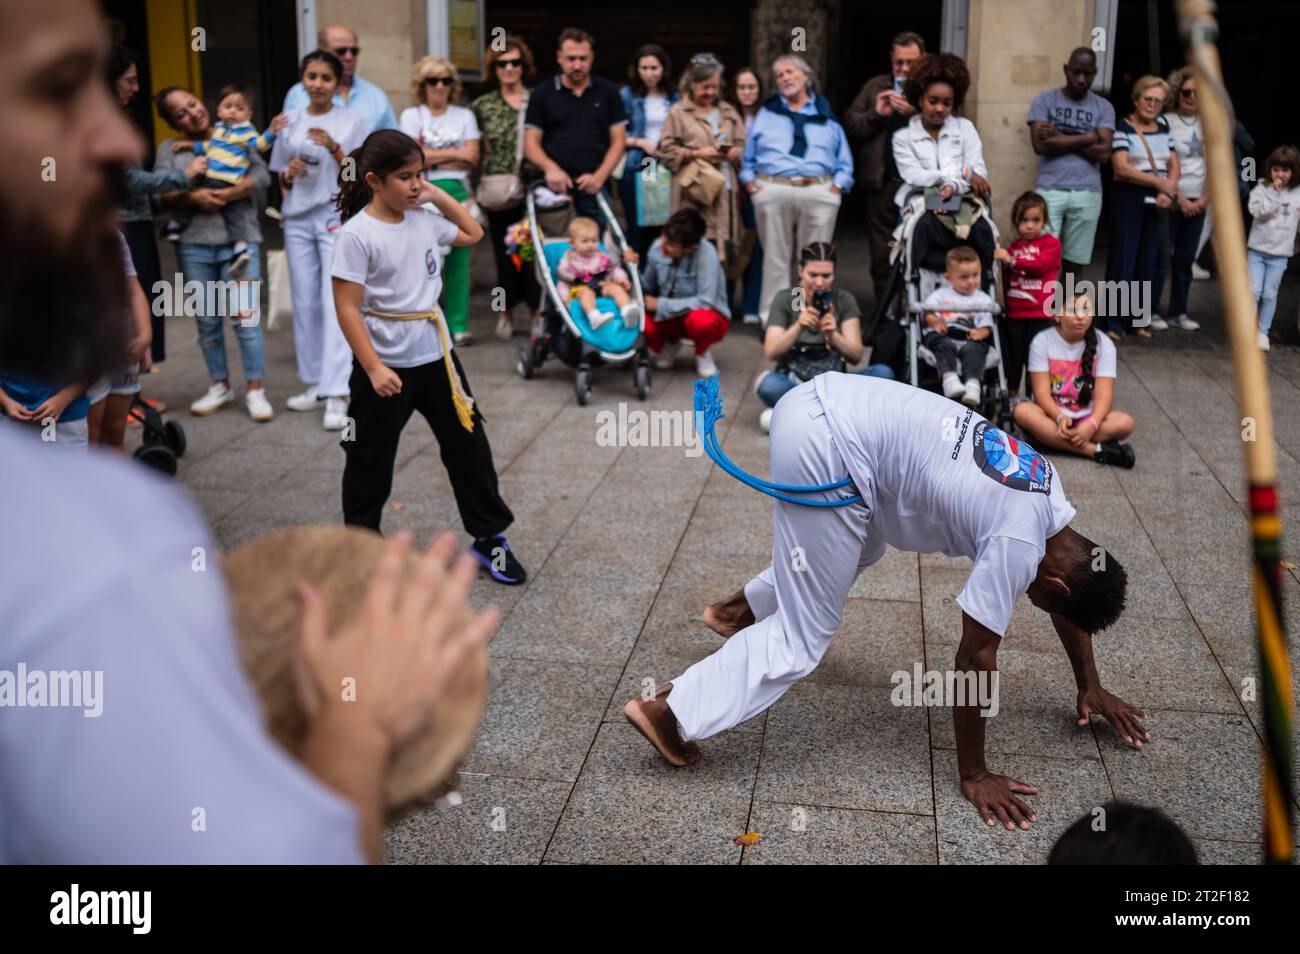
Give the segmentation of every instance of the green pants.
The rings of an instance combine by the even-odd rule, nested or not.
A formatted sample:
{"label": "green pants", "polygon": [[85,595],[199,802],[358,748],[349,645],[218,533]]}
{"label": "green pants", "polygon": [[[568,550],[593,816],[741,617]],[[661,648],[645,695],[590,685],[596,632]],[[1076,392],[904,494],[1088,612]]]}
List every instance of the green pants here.
{"label": "green pants", "polygon": [[[451,333],[458,334],[468,331],[470,287],[470,247],[455,247],[443,261],[443,288],[440,302]],[[462,203],[469,197],[469,192],[459,179],[438,179],[431,183]]]}

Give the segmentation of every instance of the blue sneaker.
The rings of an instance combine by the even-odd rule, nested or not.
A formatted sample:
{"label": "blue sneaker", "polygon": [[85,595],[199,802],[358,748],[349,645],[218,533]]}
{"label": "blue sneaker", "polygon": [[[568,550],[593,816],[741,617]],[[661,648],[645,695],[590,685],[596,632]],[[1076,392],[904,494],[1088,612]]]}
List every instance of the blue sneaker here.
{"label": "blue sneaker", "polygon": [[526,571],[515,557],[508,544],[504,534],[476,539],[470,550],[496,582],[508,585],[522,584],[527,578]]}

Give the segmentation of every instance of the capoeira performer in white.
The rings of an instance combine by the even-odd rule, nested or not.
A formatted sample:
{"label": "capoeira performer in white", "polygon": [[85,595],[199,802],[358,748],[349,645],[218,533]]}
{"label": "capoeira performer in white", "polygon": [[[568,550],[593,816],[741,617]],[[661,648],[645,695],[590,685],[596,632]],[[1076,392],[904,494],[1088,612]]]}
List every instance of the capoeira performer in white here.
{"label": "capoeira performer in white", "polygon": [[[998,645],[1021,593],[1049,614],[1074,668],[1079,726],[1098,713],[1135,749],[1151,737],[1138,719],[1146,714],[1102,688],[1093,657],[1091,635],[1116,621],[1125,605],[1126,573],[1115,558],[1068,526],[1075,514],[1050,463],[1028,445],[1003,432],[974,411],[932,393],[892,381],[833,372],[822,374],[789,392],[776,406],[771,423],[771,479],[781,485],[824,486],[851,478],[852,486],[807,495],[811,501],[862,500],[845,506],[808,506],[775,501],[773,563],[733,596],[706,609],[705,621],[727,641],[720,649],[659,689],[653,699],[633,699],[623,708],[627,717],[673,766],[692,764],[701,756],[694,740],[707,738],[761,713],[819,664],[841,619],[845,601],[857,574],[883,557],[887,544],[900,550],[970,557],[975,565],[956,601],[962,609],[962,639],[954,662],[957,673],[974,673],[980,686],[995,678]],[[1036,815],[1016,794],[1037,794],[1037,788],[987,769],[984,752],[984,720],[978,698],[953,705],[961,789],[990,825],[1027,828]]]}

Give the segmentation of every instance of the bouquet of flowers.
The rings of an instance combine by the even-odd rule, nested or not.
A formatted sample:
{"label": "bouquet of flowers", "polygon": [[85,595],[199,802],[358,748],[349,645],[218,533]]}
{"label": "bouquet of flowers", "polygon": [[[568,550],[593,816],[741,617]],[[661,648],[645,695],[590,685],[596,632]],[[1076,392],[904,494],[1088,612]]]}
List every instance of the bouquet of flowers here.
{"label": "bouquet of flowers", "polygon": [[524,262],[534,260],[535,252],[528,221],[526,218],[508,227],[505,237],[505,248],[517,271],[522,271]]}

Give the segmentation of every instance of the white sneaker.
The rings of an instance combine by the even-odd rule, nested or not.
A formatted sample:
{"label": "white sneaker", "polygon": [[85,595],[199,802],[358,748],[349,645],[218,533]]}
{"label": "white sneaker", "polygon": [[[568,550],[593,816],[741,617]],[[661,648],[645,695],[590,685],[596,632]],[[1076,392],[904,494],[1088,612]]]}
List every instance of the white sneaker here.
{"label": "white sneaker", "polygon": [[1164,319],[1159,316],[1152,316],[1149,323],[1149,328],[1153,331],[1163,331],[1168,330],[1169,325]]}
{"label": "white sneaker", "polygon": [[468,330],[464,332],[458,332],[453,334],[453,341],[455,346],[462,347],[468,347],[474,343],[474,339],[472,335]]}
{"label": "white sneaker", "polygon": [[190,405],[191,413],[198,416],[205,416],[213,414],[222,407],[233,403],[235,396],[233,391],[227,384],[213,383],[203,396]]}
{"label": "white sneaker", "polygon": [[718,368],[711,354],[707,353],[696,355],[696,371],[698,377],[705,378],[718,375]]}
{"label": "white sneaker", "polygon": [[766,408],[760,413],[759,424],[760,428],[766,433],[770,433],[770,424],[773,412],[773,408]]}
{"label": "white sneaker", "polygon": [[1271,345],[1268,333],[1262,330],[1258,331],[1258,345],[1261,350],[1268,353],[1271,349]]}
{"label": "white sneaker", "polygon": [[654,357],[653,362],[655,369],[663,371],[669,371],[673,368],[680,346],[680,340],[667,344],[662,352]]}
{"label": "white sneaker", "polygon": [[347,412],[348,402],[346,398],[336,397],[330,397],[325,400],[325,410],[323,420],[324,430],[343,430],[347,423]]}
{"label": "white sneaker", "polygon": [[245,400],[247,410],[251,419],[261,422],[273,420],[273,408],[266,396],[266,391],[262,388],[248,390]]}
{"label": "white sneaker", "polygon": [[495,333],[496,340],[505,341],[509,341],[513,334],[513,323],[511,318],[508,313],[498,318]]}
{"label": "white sneaker", "polygon": [[642,321],[642,316],[640,306],[635,302],[630,302],[620,310],[625,326],[629,329],[633,329],[639,327]]}
{"label": "white sneaker", "polygon": [[760,319],[758,315],[753,313],[748,313],[743,316],[743,325],[755,325],[760,324]]}
{"label": "white sneaker", "polygon": [[964,392],[961,398],[962,403],[972,407],[979,407],[981,396],[981,382],[977,379],[972,378],[967,381],[964,388]]}
{"label": "white sneaker", "polygon": [[942,377],[942,387],[944,396],[953,399],[960,399],[964,397],[965,391],[965,387],[961,382],[956,374],[952,372],[947,372]]}
{"label": "white sneaker", "polygon": [[324,406],[324,400],[318,396],[314,385],[309,387],[304,391],[287,399],[286,404],[291,411],[303,412],[316,410]]}
{"label": "white sneaker", "polygon": [[1186,315],[1181,315],[1171,320],[1171,324],[1180,330],[1192,332],[1200,329],[1199,323],[1191,319]]}
{"label": "white sneaker", "polygon": [[1212,273],[1208,270],[1202,267],[1197,264],[1193,263],[1191,271],[1193,280],[1204,280],[1212,278]]}

